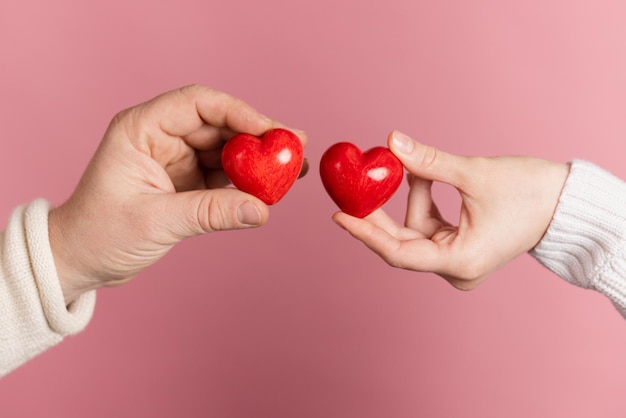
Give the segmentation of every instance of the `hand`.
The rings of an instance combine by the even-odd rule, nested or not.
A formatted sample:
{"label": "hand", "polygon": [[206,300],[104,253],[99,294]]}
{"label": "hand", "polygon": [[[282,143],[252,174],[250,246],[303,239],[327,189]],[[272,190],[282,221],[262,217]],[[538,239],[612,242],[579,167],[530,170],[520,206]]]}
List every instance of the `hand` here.
{"label": "hand", "polygon": [[[228,138],[241,132],[258,135],[281,125],[263,116],[247,104],[224,93],[195,85],[166,93],[152,100],[121,112],[113,119],[97,151],[69,200],[49,213],[49,231],[51,246],[66,303],[70,303],[87,290],[122,284],[165,255],[172,246],[183,239],[208,232],[255,227],[265,223],[269,214],[268,207],[255,197],[232,188],[223,188],[229,183],[221,168],[221,149]],[[305,142],[305,134],[299,133],[300,138]]]}
{"label": "hand", "polygon": [[[389,148],[402,162],[408,171],[409,190],[407,211],[404,225],[398,224],[380,209],[364,219],[355,218],[341,212],[334,215],[334,221],[393,266],[416,271],[437,273],[457,288],[467,290],[474,288],[487,277],[510,261],[533,248],[541,239],[551,220],[569,170],[569,165],[527,157],[495,157],[491,158],[455,156],[416,142],[398,132],[392,132],[388,139]],[[432,197],[431,186],[433,181],[443,182],[456,188],[462,198],[458,225],[453,225],[442,217]]]}

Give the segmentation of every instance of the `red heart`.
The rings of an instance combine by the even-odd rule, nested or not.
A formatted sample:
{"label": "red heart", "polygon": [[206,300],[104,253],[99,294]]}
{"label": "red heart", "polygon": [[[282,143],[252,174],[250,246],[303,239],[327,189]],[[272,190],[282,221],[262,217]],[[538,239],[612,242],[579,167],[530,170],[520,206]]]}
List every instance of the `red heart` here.
{"label": "red heart", "polygon": [[375,147],[364,153],[356,146],[347,142],[333,144],[323,155],[320,162],[320,173],[323,185],[330,196],[343,212],[361,218],[365,217],[388,201],[398,188],[402,180],[403,174],[403,167],[401,162],[389,149],[381,147]]}
{"label": "red heart", "polygon": [[297,179],[303,164],[303,147],[301,142],[295,134],[285,129],[273,129],[265,133],[261,138],[248,134],[239,134],[228,140],[225,145],[222,152],[222,162],[223,170],[235,187],[247,193],[254,195],[269,205],[277,203],[287,192]]}

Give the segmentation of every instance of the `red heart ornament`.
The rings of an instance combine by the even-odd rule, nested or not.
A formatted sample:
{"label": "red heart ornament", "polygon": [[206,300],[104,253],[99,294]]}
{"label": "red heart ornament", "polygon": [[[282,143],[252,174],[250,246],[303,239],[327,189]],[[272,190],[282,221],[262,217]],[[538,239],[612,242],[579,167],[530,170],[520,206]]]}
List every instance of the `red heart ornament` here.
{"label": "red heart ornament", "polygon": [[222,162],[223,170],[235,187],[247,193],[254,195],[269,205],[277,203],[287,192],[297,179],[303,164],[303,147],[301,142],[295,134],[285,129],[273,129],[266,132],[261,138],[248,134],[239,134],[228,140],[225,145],[222,152]]}
{"label": "red heart ornament", "polygon": [[320,175],[324,186],[329,195],[342,211],[356,217],[363,218],[386,203],[399,187],[403,176],[403,166],[399,159],[387,148],[376,147],[364,152],[354,145],[347,142],[333,144],[323,155],[320,162]]}

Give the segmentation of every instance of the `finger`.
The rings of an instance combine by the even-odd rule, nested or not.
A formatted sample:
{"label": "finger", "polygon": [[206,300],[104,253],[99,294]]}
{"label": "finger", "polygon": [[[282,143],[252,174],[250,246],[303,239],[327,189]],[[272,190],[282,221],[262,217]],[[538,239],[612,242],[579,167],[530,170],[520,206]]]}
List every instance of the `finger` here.
{"label": "finger", "polygon": [[[241,132],[238,132],[228,127],[218,127],[206,124],[204,124],[195,131],[185,136],[186,142],[198,150],[206,150],[214,148],[217,146],[223,146],[224,142]],[[271,128],[283,128],[291,131],[296,135],[305,147],[308,141],[305,131],[290,129],[283,124],[276,121],[272,121]]]}
{"label": "finger", "polygon": [[441,215],[437,207],[432,198],[432,180],[428,180],[420,178],[409,173],[407,177],[410,185],[405,223],[407,227],[421,232],[425,238],[430,238],[439,229],[444,225],[450,225]]}
{"label": "finger", "polygon": [[441,270],[444,258],[438,245],[427,239],[399,240],[381,228],[365,219],[356,218],[342,213],[337,213],[333,218],[337,224],[347,231],[355,238],[362,242],[391,266],[421,272],[437,272]]}
{"label": "finger", "polygon": [[387,214],[384,210],[379,208],[364,218],[381,228],[393,236],[397,236],[398,231],[403,227]]}
{"label": "finger", "polygon": [[431,211],[433,204],[432,196],[431,192],[432,180],[423,179],[410,173],[407,176],[409,184],[409,190],[406,216],[405,223],[408,227],[415,227],[419,225],[421,220],[426,219],[431,217]]}
{"label": "finger", "polygon": [[300,172],[298,176],[298,180],[299,179],[303,177],[308,173],[310,166],[309,162],[307,158],[304,158],[302,167]]}
{"label": "finger", "polygon": [[457,156],[443,152],[434,147],[418,143],[407,136],[397,131],[393,131],[388,138],[388,145],[390,149],[401,161],[407,170],[416,176],[429,180],[444,182],[458,188],[462,186],[463,180],[468,169],[468,159],[465,157]]}
{"label": "finger", "polygon": [[217,149],[221,148],[227,140],[236,134],[235,132],[227,128],[219,128],[204,123],[200,128],[184,137],[185,142],[197,150],[202,151]]}
{"label": "finger", "polygon": [[214,190],[190,191],[186,192],[154,195],[150,197],[149,206],[145,209],[152,214],[158,214],[158,220],[162,225],[163,230],[169,231],[175,242],[191,237],[209,232],[250,228],[262,225],[267,221],[269,214],[268,207],[257,198],[235,189],[216,189]]}
{"label": "finger", "polygon": [[[237,132],[243,132],[255,135],[260,135],[272,127],[273,122],[243,101],[227,94],[202,85],[191,85],[165,93],[145,104],[145,116],[150,120],[158,122],[161,130],[172,136],[184,137],[198,130],[205,124],[220,128],[227,128]],[[201,147],[203,144],[189,144],[195,147]]]}
{"label": "finger", "polygon": [[370,214],[365,219],[377,226],[396,238],[402,240],[406,240],[418,238],[424,238],[424,235],[417,231],[404,227],[398,223],[392,218],[382,209],[378,209]]}
{"label": "finger", "polygon": [[363,219],[351,216],[342,212],[335,213],[332,219],[342,228],[349,232],[353,237],[363,242],[371,248],[368,242],[378,242],[380,246],[385,246],[394,249],[400,246],[400,241],[390,232],[367,219]]}

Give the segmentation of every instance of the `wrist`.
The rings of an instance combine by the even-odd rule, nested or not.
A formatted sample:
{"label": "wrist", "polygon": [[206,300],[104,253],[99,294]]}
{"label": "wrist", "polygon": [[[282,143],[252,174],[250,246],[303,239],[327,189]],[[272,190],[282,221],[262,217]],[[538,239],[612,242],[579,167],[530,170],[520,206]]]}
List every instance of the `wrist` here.
{"label": "wrist", "polygon": [[76,250],[76,238],[72,236],[68,226],[68,218],[65,213],[64,207],[60,206],[50,210],[48,217],[48,231],[51,250],[60,286],[62,291],[66,306],[78,299],[81,295],[91,290],[95,290],[99,287],[95,281],[90,279],[80,271],[80,264],[78,250]]}

